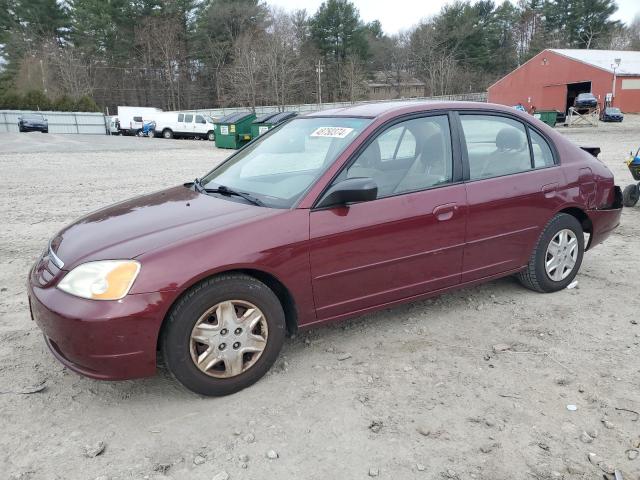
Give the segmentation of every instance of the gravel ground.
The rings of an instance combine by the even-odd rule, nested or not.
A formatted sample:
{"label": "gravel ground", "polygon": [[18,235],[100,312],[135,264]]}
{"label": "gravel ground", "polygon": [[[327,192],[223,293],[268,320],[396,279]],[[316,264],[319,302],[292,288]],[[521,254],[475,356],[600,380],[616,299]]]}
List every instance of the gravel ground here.
{"label": "gravel ground", "polygon": [[[284,479],[354,479],[375,476],[391,479],[602,479],[602,469],[589,462],[588,453],[625,473],[624,480],[640,479],[640,458],[631,460],[640,444],[640,400],[640,377],[637,273],[640,266],[637,235],[640,207],[624,210],[621,228],[604,244],[586,254],[576,288],[549,295],[536,294],[507,279],[372,314],[347,322],[310,331],[288,340],[279,360],[263,381],[233,396],[211,399],[197,397],[178,386],[161,367],[154,378],[122,382],[98,382],[73,374],[56,362],[46,348],[39,330],[29,318],[25,289],[27,271],[49,239],[61,227],[86,212],[133,195],[160,189],[200,176],[230,152],[215,149],[210,142],[33,134],[0,134],[0,343],[0,479]],[[562,131],[577,142],[601,145],[603,158],[623,186],[633,181],[622,160],[640,141],[640,118],[629,115],[623,124]]]}

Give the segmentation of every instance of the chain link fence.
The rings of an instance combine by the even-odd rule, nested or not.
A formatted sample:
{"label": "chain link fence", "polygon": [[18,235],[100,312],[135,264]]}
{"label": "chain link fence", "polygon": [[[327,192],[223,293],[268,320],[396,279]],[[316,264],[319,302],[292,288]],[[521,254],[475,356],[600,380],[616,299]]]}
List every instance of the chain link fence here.
{"label": "chain link fence", "polygon": [[[31,113],[42,114],[48,121],[50,133],[75,134],[107,134],[106,117],[103,113],[81,112],[63,112],[0,110],[0,132],[18,132],[18,117]],[[282,111],[293,111],[302,113],[320,110],[347,107],[355,104],[351,102],[336,102],[338,103],[286,105],[283,110],[281,106],[262,106],[256,107],[256,114],[260,115]],[[356,102],[354,103],[381,103],[403,101],[411,102],[420,101],[460,101],[487,102],[487,92],[462,94],[429,97],[410,98],[399,100],[384,100]],[[232,107],[228,108],[219,108],[188,110],[180,110],[183,112],[208,115],[214,118],[237,112],[250,110],[248,107]]]}
{"label": "chain link fence", "polygon": [[[460,101],[487,102],[487,92],[474,93],[459,94],[429,97],[421,97],[401,99],[348,102],[324,103],[320,106],[316,103],[310,104],[305,104],[287,105],[283,108],[279,106],[257,106],[255,112],[258,115],[283,111],[293,111],[301,113],[316,111],[326,109],[349,107],[355,104],[372,103],[383,103],[403,101],[409,102],[422,101]],[[180,112],[208,115],[215,118],[238,112],[251,110],[249,107],[229,107],[227,108],[219,108],[188,110],[180,110]]]}

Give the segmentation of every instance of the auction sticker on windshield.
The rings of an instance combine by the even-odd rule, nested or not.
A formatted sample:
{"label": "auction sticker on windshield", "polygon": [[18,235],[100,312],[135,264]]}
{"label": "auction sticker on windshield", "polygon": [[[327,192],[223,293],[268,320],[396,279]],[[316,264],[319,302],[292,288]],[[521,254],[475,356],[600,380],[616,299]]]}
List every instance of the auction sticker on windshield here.
{"label": "auction sticker on windshield", "polygon": [[344,138],[351,133],[355,129],[346,127],[321,127],[312,132],[310,137],[319,137],[340,138]]}

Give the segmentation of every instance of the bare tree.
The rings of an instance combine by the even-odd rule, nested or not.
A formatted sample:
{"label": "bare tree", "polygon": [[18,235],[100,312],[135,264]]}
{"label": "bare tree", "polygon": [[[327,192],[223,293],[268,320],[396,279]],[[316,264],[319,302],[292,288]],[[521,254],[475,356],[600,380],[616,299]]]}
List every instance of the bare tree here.
{"label": "bare tree", "polygon": [[453,81],[458,70],[458,65],[453,51],[438,43],[434,35],[434,32],[428,23],[420,26],[413,33],[411,39],[411,55],[412,61],[417,77],[425,83],[425,95],[444,95],[453,93]]}
{"label": "bare tree", "polygon": [[304,76],[307,71],[305,63],[301,58],[301,44],[296,26],[291,15],[287,14],[283,10],[273,9],[271,13],[271,26],[267,29],[261,52],[261,58],[264,63],[265,71],[268,80],[267,93],[269,97],[269,103],[274,103],[282,110],[301,84],[304,82]]}
{"label": "bare tree", "polygon": [[239,37],[236,41],[233,48],[233,64],[226,71],[227,100],[238,105],[249,106],[254,112],[258,103],[259,97],[261,91],[262,67],[260,56],[256,47],[264,40],[258,38],[257,34],[247,33]]}
{"label": "bare tree", "polygon": [[160,67],[158,71],[166,89],[166,107],[174,110],[180,108],[180,99],[181,57],[183,49],[180,24],[171,17],[153,16],[146,18],[144,23],[136,32],[137,43],[140,47],[145,63],[151,67]]}

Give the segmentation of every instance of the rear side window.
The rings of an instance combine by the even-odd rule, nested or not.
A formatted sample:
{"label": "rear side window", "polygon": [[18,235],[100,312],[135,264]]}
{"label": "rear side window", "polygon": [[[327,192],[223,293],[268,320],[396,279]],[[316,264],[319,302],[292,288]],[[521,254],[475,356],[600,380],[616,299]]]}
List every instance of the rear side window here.
{"label": "rear side window", "polygon": [[534,168],[541,168],[548,167],[554,165],[554,160],[551,148],[545,139],[536,132],[530,129],[529,130],[534,161]]}
{"label": "rear side window", "polygon": [[133,116],[133,121],[136,122],[141,122],[143,121],[141,116],[135,116],[134,118]]}
{"label": "rear side window", "polygon": [[532,164],[526,130],[522,123],[509,118],[490,115],[465,114],[460,116],[468,154],[471,180],[495,177],[532,170]]}
{"label": "rear side window", "polygon": [[184,122],[184,114],[179,114],[178,117],[178,122]]}
{"label": "rear side window", "polygon": [[193,114],[186,114],[185,117],[184,121],[185,123],[189,123],[193,122]]}

